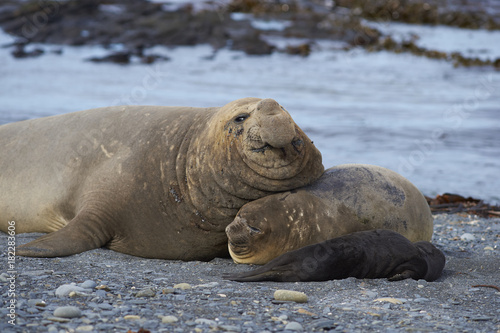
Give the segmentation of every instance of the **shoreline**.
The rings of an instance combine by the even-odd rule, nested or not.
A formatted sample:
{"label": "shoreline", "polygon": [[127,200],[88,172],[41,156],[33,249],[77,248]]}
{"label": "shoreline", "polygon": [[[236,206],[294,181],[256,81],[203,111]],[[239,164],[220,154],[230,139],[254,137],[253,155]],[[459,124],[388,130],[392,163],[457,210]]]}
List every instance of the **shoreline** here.
{"label": "shoreline", "polygon": [[[37,57],[52,51],[40,46],[26,50],[29,44],[50,44],[64,46],[100,46],[110,50],[107,55],[87,59],[94,62],[106,62],[128,65],[135,59],[147,64],[170,59],[158,54],[144,54],[145,50],[158,46],[189,46],[209,44],[215,53],[222,49],[241,51],[248,55],[269,55],[279,52],[306,58],[316,50],[316,44],[322,41],[337,42],[346,52],[360,47],[371,52],[387,51],[397,53],[406,53],[450,62],[456,67],[482,67],[500,69],[500,56],[490,59],[458,52],[445,52],[418,45],[418,36],[410,36],[400,41],[384,28],[391,22],[414,25],[446,26],[461,29],[493,31],[500,31],[500,6],[486,0],[475,3],[466,0],[462,2],[407,0],[403,3],[365,0],[326,2],[322,5],[312,1],[297,0],[260,2],[236,0],[213,3],[209,1],[194,4],[189,1],[171,4],[166,1],[108,1],[104,3],[92,0],[78,1],[30,1],[21,3],[11,0],[0,6],[0,27],[17,38],[15,42],[4,46],[12,49],[11,54],[16,58]],[[279,39],[285,43],[275,43],[272,39]],[[64,52],[62,47],[54,52]]]}

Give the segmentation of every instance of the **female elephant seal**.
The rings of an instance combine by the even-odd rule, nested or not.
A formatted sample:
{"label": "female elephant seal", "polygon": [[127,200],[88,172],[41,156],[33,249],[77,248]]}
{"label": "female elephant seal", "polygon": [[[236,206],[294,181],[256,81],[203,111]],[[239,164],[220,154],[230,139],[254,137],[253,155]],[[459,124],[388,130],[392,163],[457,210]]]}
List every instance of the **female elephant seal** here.
{"label": "female elephant seal", "polygon": [[273,99],[244,98],[230,103],[221,108],[201,108],[142,106],[124,106],[95,109],[0,126],[0,230],[7,232],[7,221],[15,221],[16,232],[51,232],[18,248],[18,255],[44,257],[65,256],[104,246],[116,251],[143,257],[188,260],[208,260],[214,257],[227,255],[227,238],[224,229],[233,219],[239,208],[248,202],[277,191],[284,191],[305,185],[320,177],[324,170],[321,161],[321,155],[284,109]]}
{"label": "female elephant seal", "polygon": [[351,164],[330,168],[315,182],[300,189],[268,196],[249,203],[242,207],[234,220],[226,229],[230,253],[235,262],[242,263],[264,264],[283,253],[339,236],[358,231],[378,229],[388,229],[396,231],[412,241],[430,241],[433,230],[433,218],[429,207],[424,197],[415,186],[402,176],[388,169],[371,165]]}
{"label": "female elephant seal", "polygon": [[433,281],[440,277],[445,264],[445,255],[430,242],[424,241],[413,243],[393,230],[380,230],[361,231],[339,237],[316,244],[310,245],[294,251],[286,253],[255,270],[237,275],[226,275],[225,278],[239,282],[266,281],[292,282],[299,281],[323,281],[350,277],[361,278],[388,278],[392,281],[400,280],[409,278]]}

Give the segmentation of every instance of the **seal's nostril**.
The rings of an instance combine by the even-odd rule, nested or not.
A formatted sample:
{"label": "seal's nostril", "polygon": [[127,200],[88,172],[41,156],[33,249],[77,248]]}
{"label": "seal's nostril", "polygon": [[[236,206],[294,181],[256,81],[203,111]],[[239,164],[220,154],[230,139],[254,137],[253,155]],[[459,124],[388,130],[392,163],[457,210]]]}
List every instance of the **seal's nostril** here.
{"label": "seal's nostril", "polygon": [[292,145],[294,149],[297,153],[301,153],[300,152],[304,144],[304,141],[301,139],[295,139],[292,141]]}

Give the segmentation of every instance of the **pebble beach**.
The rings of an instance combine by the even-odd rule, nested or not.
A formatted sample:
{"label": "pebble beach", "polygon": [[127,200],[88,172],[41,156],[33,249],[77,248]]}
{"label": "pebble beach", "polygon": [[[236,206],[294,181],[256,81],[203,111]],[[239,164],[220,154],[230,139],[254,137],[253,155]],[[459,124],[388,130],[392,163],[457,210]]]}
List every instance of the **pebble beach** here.
{"label": "pebble beach", "polygon": [[[241,283],[224,280],[222,274],[249,271],[253,266],[234,264],[231,259],[218,258],[208,262],[185,262],[138,258],[102,248],[63,258],[34,258],[16,257],[14,264],[15,273],[11,276],[8,272],[0,275],[2,300],[16,299],[15,326],[9,324],[9,307],[3,306],[0,310],[3,319],[0,323],[0,332],[261,332],[492,332],[500,332],[500,219],[441,214],[435,216],[433,243],[445,253],[447,262],[442,276],[435,282],[408,280],[389,282],[384,279],[348,279],[324,282],[280,283],[275,282]],[[41,234],[21,234],[16,236],[16,246],[21,245],[36,238]],[[0,240],[1,248],[7,248],[7,237],[3,234]],[[9,256],[3,251],[0,260],[6,264]],[[278,290],[287,290],[285,298],[280,298]],[[13,282],[15,297],[8,297]]]}

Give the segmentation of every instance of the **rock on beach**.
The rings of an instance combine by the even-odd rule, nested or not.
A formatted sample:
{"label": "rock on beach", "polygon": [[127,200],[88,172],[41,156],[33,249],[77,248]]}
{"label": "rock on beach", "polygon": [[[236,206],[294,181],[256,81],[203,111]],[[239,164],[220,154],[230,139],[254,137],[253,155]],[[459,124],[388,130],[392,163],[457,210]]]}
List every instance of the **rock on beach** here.
{"label": "rock on beach", "polygon": [[302,292],[298,292],[296,291],[279,289],[275,291],[274,295],[274,299],[278,301],[288,301],[300,303],[304,303],[308,301],[308,298],[306,294]]}
{"label": "rock on beach", "polygon": [[61,306],[63,307],[59,307],[54,310],[54,316],[64,318],[74,318],[81,317],[82,313],[80,309],[74,306]]}

